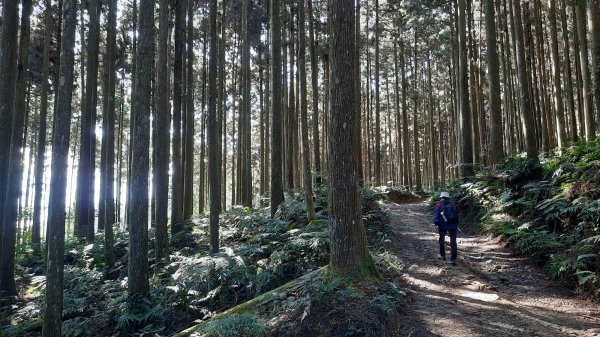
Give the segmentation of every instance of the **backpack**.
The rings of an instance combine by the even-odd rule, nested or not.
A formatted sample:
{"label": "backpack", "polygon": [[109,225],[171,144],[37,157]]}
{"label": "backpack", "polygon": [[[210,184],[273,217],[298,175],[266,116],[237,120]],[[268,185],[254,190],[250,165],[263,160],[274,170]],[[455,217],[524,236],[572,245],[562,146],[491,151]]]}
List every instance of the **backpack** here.
{"label": "backpack", "polygon": [[456,223],[458,220],[458,213],[453,203],[449,202],[446,202],[441,204],[441,211],[442,213],[446,223]]}

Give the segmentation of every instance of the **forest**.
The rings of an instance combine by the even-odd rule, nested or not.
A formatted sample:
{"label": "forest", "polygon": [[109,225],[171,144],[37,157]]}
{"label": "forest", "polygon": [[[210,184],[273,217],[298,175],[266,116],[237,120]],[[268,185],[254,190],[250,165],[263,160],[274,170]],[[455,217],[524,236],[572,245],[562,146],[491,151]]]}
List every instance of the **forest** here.
{"label": "forest", "polygon": [[[249,336],[596,336],[600,331],[600,137],[600,0],[63,0],[0,0],[0,337],[9,336]],[[460,213],[459,261],[457,267],[436,259],[439,237],[431,227],[434,207],[442,191],[448,192]]]}

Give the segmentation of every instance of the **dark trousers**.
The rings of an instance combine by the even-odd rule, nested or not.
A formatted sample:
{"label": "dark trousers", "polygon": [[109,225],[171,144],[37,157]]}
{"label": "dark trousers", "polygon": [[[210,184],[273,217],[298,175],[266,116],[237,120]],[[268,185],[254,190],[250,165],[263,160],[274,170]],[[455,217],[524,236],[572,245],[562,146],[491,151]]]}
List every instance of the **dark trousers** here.
{"label": "dark trousers", "polygon": [[445,239],[446,233],[448,233],[450,237],[451,245],[451,260],[456,260],[457,256],[457,243],[456,239],[457,235],[457,229],[440,229],[439,231],[439,235],[440,255],[445,258]]}

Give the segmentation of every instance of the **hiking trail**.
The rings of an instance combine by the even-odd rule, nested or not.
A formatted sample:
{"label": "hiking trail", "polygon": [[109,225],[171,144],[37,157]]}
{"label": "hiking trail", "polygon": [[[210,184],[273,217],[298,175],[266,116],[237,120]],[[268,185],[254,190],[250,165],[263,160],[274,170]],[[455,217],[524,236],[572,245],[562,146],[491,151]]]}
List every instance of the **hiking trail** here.
{"label": "hiking trail", "polygon": [[[458,264],[454,267],[447,261],[437,260],[438,238],[432,227],[432,211],[423,203],[400,204],[390,203],[391,225],[398,253],[406,264],[404,278],[409,286],[409,298],[401,318],[401,323],[395,336],[426,337],[433,336],[480,337],[503,336],[572,336],[585,337],[600,336],[600,308],[588,300],[580,298],[572,291],[551,279],[549,275],[526,258],[515,255],[500,242],[492,237],[472,236],[465,238],[459,233],[458,242]],[[446,250],[449,257],[449,238],[446,237]]]}

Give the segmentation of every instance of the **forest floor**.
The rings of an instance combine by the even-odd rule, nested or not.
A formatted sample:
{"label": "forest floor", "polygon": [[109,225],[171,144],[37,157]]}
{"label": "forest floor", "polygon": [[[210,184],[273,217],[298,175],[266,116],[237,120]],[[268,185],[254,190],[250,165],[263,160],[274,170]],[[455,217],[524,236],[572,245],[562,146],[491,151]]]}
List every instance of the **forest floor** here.
{"label": "forest floor", "polygon": [[[437,260],[438,234],[433,231],[431,212],[426,203],[412,203],[404,204],[389,204],[391,226],[398,254],[403,260],[406,267],[404,277],[408,284],[408,300],[400,318],[401,323],[396,327],[398,336],[445,336],[578,336],[583,337],[600,336],[600,307],[556,282],[541,268],[536,266],[525,257],[513,255],[501,240],[490,235],[462,237],[457,238],[459,253],[457,266],[453,266],[447,261]],[[449,251],[449,237],[445,248]]]}

